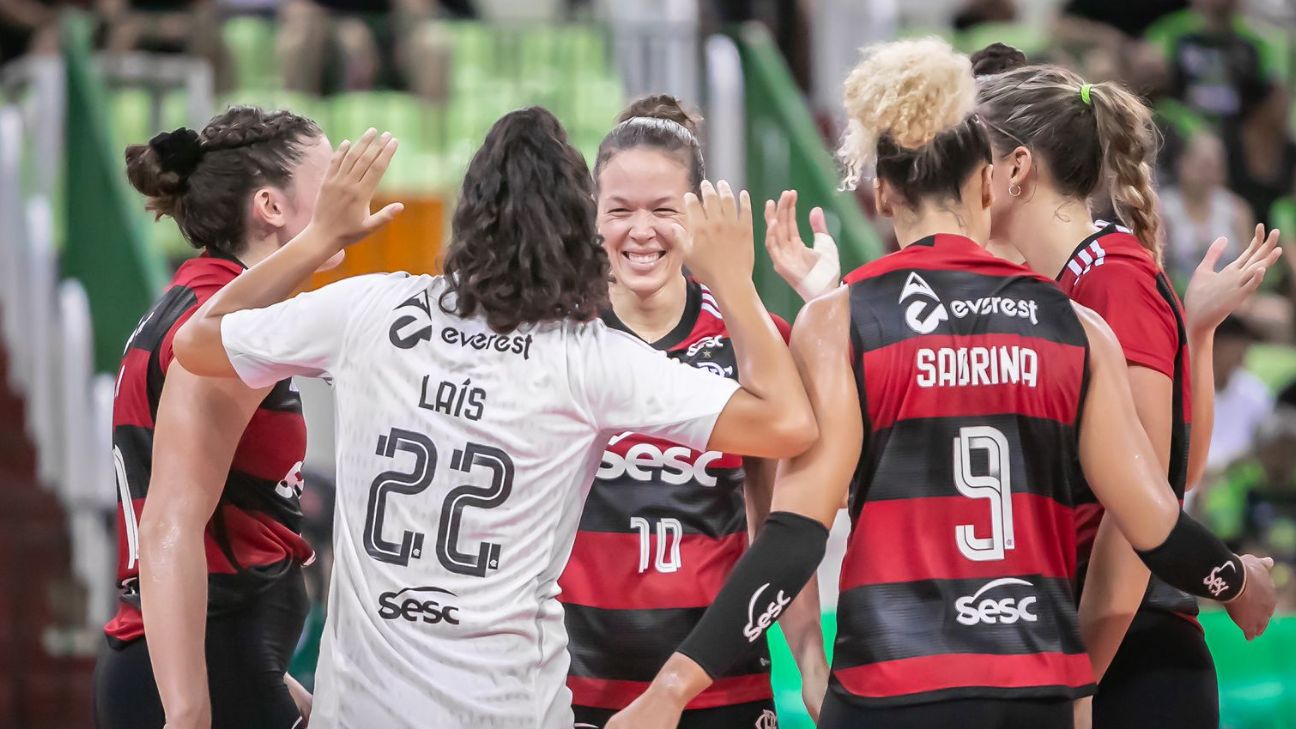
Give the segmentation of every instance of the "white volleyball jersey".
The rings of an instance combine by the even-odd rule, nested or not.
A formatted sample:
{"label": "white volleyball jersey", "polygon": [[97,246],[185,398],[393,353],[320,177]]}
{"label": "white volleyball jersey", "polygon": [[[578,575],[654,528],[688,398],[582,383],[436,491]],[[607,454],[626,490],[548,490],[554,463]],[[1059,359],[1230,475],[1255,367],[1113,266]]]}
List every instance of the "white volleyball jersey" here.
{"label": "white volleyball jersey", "polygon": [[336,393],[337,490],[334,538],[335,558],[311,724],[312,729],[393,727],[566,729],[572,727],[565,632],[557,585],[573,542],[583,503],[610,434],[633,430],[702,450],[736,383],[675,362],[638,340],[595,321],[550,323],[498,335],[480,318],[461,319],[438,306],[447,282],[441,277],[390,274],[348,279],[265,309],[227,314],[222,323],[223,343],[241,379],[254,388],[297,374],[331,379]]}

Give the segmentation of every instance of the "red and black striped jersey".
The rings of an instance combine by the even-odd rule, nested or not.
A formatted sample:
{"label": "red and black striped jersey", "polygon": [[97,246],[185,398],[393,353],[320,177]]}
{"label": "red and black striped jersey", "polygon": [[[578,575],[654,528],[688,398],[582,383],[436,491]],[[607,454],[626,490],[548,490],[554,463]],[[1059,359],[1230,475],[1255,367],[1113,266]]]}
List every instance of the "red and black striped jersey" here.
{"label": "red and black striped jersey", "polygon": [[[1168,479],[1178,498],[1183,500],[1187,478],[1191,417],[1191,382],[1189,353],[1181,302],[1165,274],[1134,235],[1115,224],[1102,224],[1099,230],[1081,243],[1058,276],[1058,284],[1071,298],[1102,316],[1113,330],[1130,365],[1150,368],[1172,379],[1173,387],[1171,442]],[[1078,584],[1082,586],[1103,509],[1086,484],[1076,495],[1079,526]],[[1142,607],[1195,616],[1198,611],[1196,599],[1152,576]]]}
{"label": "red and black striped jersey", "polygon": [[[743,494],[744,474],[742,457],[713,451],[702,452],[632,432],[611,437],[585,505],[571,555],[560,583],[571,661],[568,680],[575,705],[621,710],[646,689],[656,673],[701,618],[749,544]],[[736,355],[716,302],[704,286],[689,280],[685,311],[677,327],[652,345],[674,359],[727,378],[738,379]],[[771,698],[768,653],[764,650],[723,677],[688,704],[689,709],[710,708]],[[632,333],[611,311],[602,317],[609,326]],[[790,334],[787,322],[774,318],[785,338]]]}
{"label": "red and black striped jersey", "polygon": [[[286,573],[293,564],[310,560],[314,553],[300,535],[301,468],[305,453],[306,435],[300,398],[289,379],[275,385],[252,417],[238,445],[222,495],[204,535],[209,576],[209,615],[237,608]],[[142,319],[128,341],[118,377],[113,416],[113,445],[119,495],[117,576],[121,587],[118,611],[104,628],[111,642],[131,642],[144,634],[138,592],[138,526],[151,478],[154,424],[166,374],[173,358],[172,343],[176,330],[210,297],[244,270],[239,262],[203,254],[180,265],[167,290]]]}
{"label": "red and black striped jersey", "polygon": [[1073,494],[1079,480],[1078,427],[1087,376],[1087,337],[1071,303],[1053,283],[1017,265],[996,258],[962,235],[935,235],[869,264],[848,275],[852,356],[867,435],[850,492],[852,529],[841,571],[837,634],[830,686],[844,700],[873,705],[901,705],[971,697],[1001,698],[1072,697],[1092,692],[1093,676],[1079,633],[1073,589],[1076,553]]}

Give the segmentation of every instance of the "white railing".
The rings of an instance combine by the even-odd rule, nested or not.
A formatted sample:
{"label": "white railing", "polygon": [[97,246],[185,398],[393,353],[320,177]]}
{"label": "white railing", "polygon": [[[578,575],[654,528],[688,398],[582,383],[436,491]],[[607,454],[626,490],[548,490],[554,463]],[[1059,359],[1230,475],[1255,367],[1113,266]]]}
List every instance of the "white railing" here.
{"label": "white railing", "polygon": [[627,95],[631,98],[651,93],[668,93],[692,103],[699,103],[701,81],[700,60],[699,12],[697,0],[660,0],[653,2],[638,0],[601,0],[597,4],[602,15],[611,26],[615,58]]}
{"label": "white railing", "polygon": [[87,592],[86,610],[79,625],[70,630],[49,630],[42,639],[51,653],[92,652],[98,644],[98,632],[112,609],[115,586],[115,492],[111,459],[111,417],[113,377],[94,374],[91,314],[85,291],[77,280],[59,281],[53,203],[62,154],[64,70],[58,59],[26,59],[3,70],[4,104],[0,105],[0,334],[10,359],[9,386],[25,400],[25,431],[35,447],[38,483],[56,494],[66,514],[71,547],[72,573]]}
{"label": "white railing", "polygon": [[710,178],[727,180],[737,188],[746,188],[746,137],[744,75],[739,51],[733,39],[723,35],[714,35],[707,39],[705,46],[706,61],[707,141],[707,170]]}

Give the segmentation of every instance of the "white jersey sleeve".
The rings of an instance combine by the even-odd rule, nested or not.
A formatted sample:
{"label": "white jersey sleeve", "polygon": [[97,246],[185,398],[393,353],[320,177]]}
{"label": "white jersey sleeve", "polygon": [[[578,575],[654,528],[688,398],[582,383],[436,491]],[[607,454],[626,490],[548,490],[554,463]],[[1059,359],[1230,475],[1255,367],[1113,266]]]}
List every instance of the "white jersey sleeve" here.
{"label": "white jersey sleeve", "polygon": [[705,450],[718,417],[739,386],[737,382],[675,361],[636,338],[622,332],[602,326],[588,328],[589,337],[582,338],[581,362],[572,364],[570,369],[574,396],[600,430],[607,432],[630,431],[661,438],[699,450]]}
{"label": "white jersey sleeve", "polygon": [[345,279],[265,308],[244,310],[225,315],[221,323],[222,344],[240,380],[252,388],[264,387],[291,376],[330,377],[338,365],[352,314],[361,309],[381,288],[388,275],[366,275]]}

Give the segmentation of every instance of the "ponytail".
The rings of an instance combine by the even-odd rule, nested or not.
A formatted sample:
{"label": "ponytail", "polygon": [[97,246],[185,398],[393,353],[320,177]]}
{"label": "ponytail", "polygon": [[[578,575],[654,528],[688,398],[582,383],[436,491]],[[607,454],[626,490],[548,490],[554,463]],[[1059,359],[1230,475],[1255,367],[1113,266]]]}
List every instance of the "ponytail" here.
{"label": "ponytail", "polygon": [[1163,252],[1161,227],[1158,215],[1158,196],[1152,182],[1152,164],[1158,144],[1158,136],[1147,107],[1133,94],[1118,84],[1102,83],[1091,87],[1089,94],[1093,108],[1103,169],[1110,188],[1110,196],[1114,209],[1158,263],[1162,264]]}

